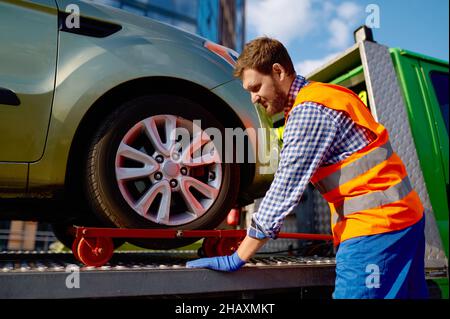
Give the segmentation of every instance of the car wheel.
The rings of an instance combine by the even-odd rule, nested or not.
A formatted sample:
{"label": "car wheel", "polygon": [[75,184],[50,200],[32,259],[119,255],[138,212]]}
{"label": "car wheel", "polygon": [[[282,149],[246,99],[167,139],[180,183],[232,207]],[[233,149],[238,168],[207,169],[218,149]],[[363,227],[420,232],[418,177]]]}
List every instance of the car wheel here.
{"label": "car wheel", "polygon": [[[224,127],[204,107],[190,100],[173,96],[159,95],[141,97],[125,103],[113,112],[103,123],[94,136],[89,147],[85,181],[88,201],[97,215],[118,227],[129,228],[153,228],[206,229],[215,227],[221,223],[236,200],[239,183],[239,167],[235,164],[223,162],[218,151],[218,141],[224,137]],[[164,249],[184,246],[198,239],[146,240],[128,240],[135,244],[149,248]],[[204,130],[211,127],[222,134],[213,137]]]}

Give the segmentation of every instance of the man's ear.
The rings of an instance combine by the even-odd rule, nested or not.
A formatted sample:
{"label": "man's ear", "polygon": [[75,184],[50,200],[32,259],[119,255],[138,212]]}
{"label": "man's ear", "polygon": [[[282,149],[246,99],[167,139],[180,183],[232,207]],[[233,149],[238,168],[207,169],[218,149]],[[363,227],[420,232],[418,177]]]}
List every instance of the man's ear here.
{"label": "man's ear", "polygon": [[274,63],[272,66],[272,71],[276,77],[277,76],[280,80],[283,80],[285,78],[286,74],[284,67],[280,64],[278,63]]}

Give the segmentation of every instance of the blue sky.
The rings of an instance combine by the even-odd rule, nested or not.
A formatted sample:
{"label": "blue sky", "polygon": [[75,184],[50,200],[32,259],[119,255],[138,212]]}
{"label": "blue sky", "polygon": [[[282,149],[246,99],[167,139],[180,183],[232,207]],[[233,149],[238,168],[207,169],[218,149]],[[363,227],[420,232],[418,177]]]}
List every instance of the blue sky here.
{"label": "blue sky", "polygon": [[353,32],[357,27],[366,23],[366,19],[373,17],[374,10],[365,11],[370,9],[369,5],[375,5],[379,10],[379,28],[373,28],[374,37],[377,42],[391,47],[397,47],[424,54],[444,60],[449,61],[449,0],[443,0],[328,0],[246,0],[246,42],[258,36],[265,35],[277,38],[285,44],[292,58],[298,74],[307,74],[312,70],[353,44]]}

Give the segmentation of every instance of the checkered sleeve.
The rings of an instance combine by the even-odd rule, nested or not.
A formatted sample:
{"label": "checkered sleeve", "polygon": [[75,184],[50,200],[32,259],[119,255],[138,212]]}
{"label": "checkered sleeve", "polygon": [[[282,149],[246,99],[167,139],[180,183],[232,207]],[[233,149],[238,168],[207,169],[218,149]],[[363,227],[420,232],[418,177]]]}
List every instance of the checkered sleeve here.
{"label": "checkered sleeve", "polygon": [[295,107],[290,114],[283,136],[284,144],[281,153],[280,162],[271,186],[262,201],[258,211],[253,214],[251,223],[247,232],[248,236],[261,239],[269,237],[276,239],[284,219],[298,203],[311,177],[322,162],[334,139],[338,130],[338,122],[327,112],[323,106],[315,103],[306,102]]}

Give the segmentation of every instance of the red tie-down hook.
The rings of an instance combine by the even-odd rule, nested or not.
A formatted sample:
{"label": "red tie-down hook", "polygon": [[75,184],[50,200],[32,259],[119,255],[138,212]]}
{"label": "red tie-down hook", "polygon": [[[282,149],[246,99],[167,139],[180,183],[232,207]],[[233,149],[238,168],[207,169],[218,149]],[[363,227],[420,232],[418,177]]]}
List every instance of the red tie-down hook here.
{"label": "red tie-down hook", "polygon": [[241,207],[237,207],[232,209],[231,209],[227,216],[227,224],[231,226],[238,226],[240,222]]}

